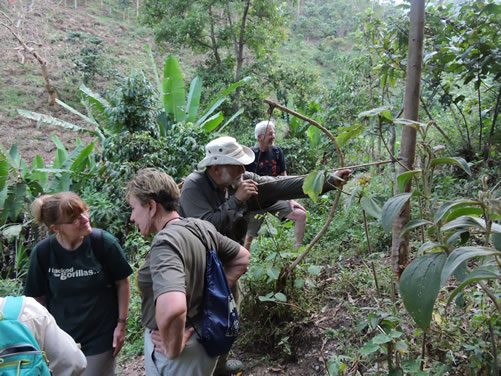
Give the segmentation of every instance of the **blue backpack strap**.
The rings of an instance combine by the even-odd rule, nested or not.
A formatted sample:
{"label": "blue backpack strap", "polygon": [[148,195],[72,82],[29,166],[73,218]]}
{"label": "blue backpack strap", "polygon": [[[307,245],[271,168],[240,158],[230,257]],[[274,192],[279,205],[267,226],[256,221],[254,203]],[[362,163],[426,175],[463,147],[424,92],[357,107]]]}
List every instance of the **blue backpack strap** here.
{"label": "blue backpack strap", "polygon": [[3,310],[3,313],[4,319],[9,320],[17,320],[21,312],[24,305],[23,296],[16,296],[18,297],[11,296],[7,296],[5,302]]}

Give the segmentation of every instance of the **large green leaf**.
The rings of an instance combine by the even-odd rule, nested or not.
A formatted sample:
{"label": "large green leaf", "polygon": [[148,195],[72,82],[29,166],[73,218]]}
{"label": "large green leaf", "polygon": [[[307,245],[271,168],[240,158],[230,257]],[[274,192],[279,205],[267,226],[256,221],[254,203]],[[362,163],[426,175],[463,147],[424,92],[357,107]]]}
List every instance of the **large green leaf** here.
{"label": "large green leaf", "polygon": [[186,109],[186,122],[194,122],[197,114],[200,103],[201,92],[202,88],[202,81],[198,75],[191,81],[190,88],[187,100]]}
{"label": "large green leaf", "polygon": [[23,228],[23,225],[21,224],[11,224],[13,225],[9,225],[2,229],[1,234],[2,232],[2,237],[6,238],[15,237],[19,236]]}
{"label": "large green leaf", "polygon": [[94,92],[83,84],[80,86],[80,90],[83,95],[84,99],[90,104],[92,109],[98,113],[98,118],[102,120],[108,120],[110,116],[106,113],[106,109],[110,108],[110,103],[104,98],[97,93]]}
{"label": "large green leaf", "polygon": [[40,171],[37,169],[41,169],[45,168],[45,165],[43,160],[40,155],[36,155],[33,161],[31,170],[32,176],[33,179],[39,181],[41,185],[45,187],[48,181],[48,173],[46,172]]}
{"label": "large green leaf", "polygon": [[223,113],[220,111],[206,120],[202,125],[202,127],[205,131],[209,133],[218,127],[219,125],[223,120]]}
{"label": "large green leaf", "polygon": [[361,200],[360,204],[364,211],[365,210],[367,214],[379,220],[381,219],[382,208],[381,207],[379,201],[373,197],[364,195]]}
{"label": "large green leaf", "polygon": [[226,100],[225,96],[214,103],[205,114],[200,117],[195,124],[195,126],[200,126],[205,123],[206,119],[210,116],[211,116],[214,111]]}
{"label": "large green leaf", "polygon": [[452,302],[455,297],[468,285],[476,282],[481,281],[500,278],[500,272],[494,268],[480,267],[475,270],[471,272],[461,284],[453,291],[448,299],[447,304],[448,306]]}
{"label": "large green leaf", "polygon": [[[476,228],[481,230],[486,231],[486,222],[481,218],[470,216],[462,216],[451,221],[447,223],[441,227],[441,231],[446,231],[459,228],[460,229]],[[492,222],[491,227],[491,231],[499,233],[501,232],[501,225]]]}
{"label": "large green leaf", "polygon": [[471,171],[468,164],[463,158],[459,157],[444,157],[440,158],[435,158],[431,160],[431,167],[436,167],[437,165],[444,164],[448,164],[457,166],[461,168],[469,175],[471,175]]}
{"label": "large green leaf", "polygon": [[21,167],[21,160],[18,149],[17,145],[13,144],[9,150],[9,154],[8,152],[11,162],[11,167],[18,169]]}
{"label": "large green leaf", "polygon": [[21,183],[23,184],[18,184],[11,190],[10,190],[6,200],[4,209],[8,211],[8,215],[12,221],[16,221],[18,217],[24,208],[24,200],[26,196],[27,188],[27,184]]}
{"label": "large green leaf", "polygon": [[384,205],[382,209],[381,218],[384,230],[388,232],[391,230],[393,221],[395,219],[412,195],[411,191],[410,192],[402,193],[395,196],[389,199]]}
{"label": "large green leaf", "polygon": [[414,176],[423,174],[421,170],[411,170],[413,171],[408,171],[404,172],[397,177],[398,192],[401,193],[405,191],[405,188],[407,184]]}
{"label": "large green leaf", "polygon": [[403,227],[401,231],[400,236],[402,236],[407,232],[411,230],[428,224],[428,225],[432,225],[433,223],[430,221],[423,219],[414,219],[416,220],[411,220]]}
{"label": "large green leaf", "polygon": [[34,112],[18,109],[17,111],[20,115],[33,120],[40,122],[58,126],[74,131],[81,132],[88,132],[92,134],[94,132],[78,126],[72,123],[66,122],[48,115],[46,115]]}
{"label": "large green leaf", "polygon": [[420,255],[429,250],[441,250],[445,248],[438,242],[426,241],[428,242],[423,243],[418,250],[418,255]]}
{"label": "large green leaf", "polygon": [[318,199],[318,198],[322,191],[325,178],[323,171],[313,171],[308,174],[303,183],[303,190],[305,194],[307,194],[315,203]]}
{"label": "large green leaf", "polygon": [[463,199],[457,201],[447,202],[441,205],[440,207],[435,214],[434,219],[433,218],[434,223],[438,223],[447,212],[453,208],[466,206],[478,204],[478,203],[479,202],[470,200]]}
{"label": "large green leaf", "polygon": [[87,122],[95,126],[98,126],[98,123],[93,119],[81,113],[72,107],[63,102],[58,99],[56,99],[56,102],[64,108],[76,115],[80,117]]}
{"label": "large green leaf", "polygon": [[[155,82],[157,86],[158,93],[162,93],[162,84],[160,80],[160,76],[158,72],[158,68],[154,58],[153,53],[150,46],[147,43],[144,47],[147,52],[151,62],[153,70]],[[163,99],[161,95],[160,97],[160,101],[159,105],[162,106],[163,104]]]}
{"label": "large green leaf", "polygon": [[438,293],[440,289],[440,278],[444,264],[446,260],[446,254],[442,252],[427,254],[416,259],[405,269],[400,278],[400,292],[402,296],[405,307],[416,323],[421,329],[426,330],[431,320],[434,304]]}
{"label": "large green leaf", "polygon": [[417,129],[421,127],[425,129],[428,125],[424,123],[419,122],[415,120],[406,119],[402,118],[399,118],[392,121],[396,124],[403,126],[410,126]]}
{"label": "large green leaf", "polygon": [[321,144],[322,140],[323,133],[318,127],[311,125],[308,129],[308,136],[310,141],[310,145],[312,148],[316,148]]}
{"label": "large green leaf", "polygon": [[7,160],[2,156],[0,154],[0,191],[2,191],[5,186],[6,182],[8,177],[9,167]]}
{"label": "large green leaf", "polygon": [[234,92],[237,88],[241,86],[245,83],[251,80],[251,76],[248,76],[237,82],[232,84],[218,93],[209,106],[208,105],[209,108],[214,106],[216,102],[227,97],[230,94]]}
{"label": "large green leaf", "polygon": [[495,248],[496,250],[501,251],[501,233],[494,233],[492,236],[492,240]]}
{"label": "large green leaf", "polygon": [[355,125],[357,126],[352,126],[344,128],[340,128],[341,133],[336,137],[336,141],[339,147],[341,148],[351,139],[358,136],[364,131],[366,127],[363,125]]}
{"label": "large green leaf", "polygon": [[239,116],[245,111],[243,110],[245,109],[241,108],[226,121],[219,129],[216,133],[219,134],[230,124],[232,123],[234,119],[235,119]]}
{"label": "large green leaf", "polygon": [[358,115],[358,118],[364,118],[377,116],[381,116],[391,121],[393,120],[392,117],[391,113],[388,106],[384,106],[362,112]]}
{"label": "large green leaf", "polygon": [[73,160],[71,167],[70,166],[71,171],[79,173],[80,172],[84,171],[87,165],[88,161],[88,159],[93,150],[95,143],[94,141],[93,143],[91,143],[87,146],[83,148],[75,148],[76,152],[74,153],[76,154],[75,158],[69,158]]}
{"label": "large green leaf", "polygon": [[174,56],[169,55],[165,62],[164,68],[163,91],[163,95],[164,109],[166,113],[171,115],[175,123],[182,122],[185,118],[185,113],[183,108],[185,104],[185,94],[183,77],[177,60]]}
{"label": "large green leaf", "polygon": [[445,265],[442,272],[441,279],[441,285],[443,286],[447,280],[461,263],[467,260],[478,257],[493,256],[491,255],[501,256],[501,252],[498,251],[492,248],[477,246],[468,246],[464,247],[458,248],[452,252],[448,257]]}

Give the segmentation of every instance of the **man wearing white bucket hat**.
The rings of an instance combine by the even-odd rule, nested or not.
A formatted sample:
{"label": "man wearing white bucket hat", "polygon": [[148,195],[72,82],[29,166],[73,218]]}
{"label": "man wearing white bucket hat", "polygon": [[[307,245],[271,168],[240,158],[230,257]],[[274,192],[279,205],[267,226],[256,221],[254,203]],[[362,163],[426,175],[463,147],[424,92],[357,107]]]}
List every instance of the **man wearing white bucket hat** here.
{"label": "man wearing white bucket hat", "polygon": [[[214,224],[218,231],[236,241],[243,243],[247,229],[250,212],[265,208],[279,200],[287,200],[307,197],[304,193],[302,188],[304,177],[281,176],[277,177],[261,176],[251,172],[246,172],[244,166],[254,162],[255,154],[251,149],[238,143],[234,138],[225,136],[216,139],[206,144],[206,156],[198,165],[199,169],[207,168],[205,170],[193,172],[186,178],[181,193],[179,213],[185,217],[195,217],[204,219]],[[325,182],[322,193],[332,190],[340,184],[344,184],[351,174],[350,170],[344,169],[338,171]]]}
{"label": "man wearing white bucket hat", "polygon": [[[181,192],[179,214],[184,217],[194,217],[203,219],[212,223],[220,233],[242,244],[247,231],[250,212],[265,208],[279,200],[288,200],[296,198],[306,197],[302,188],[304,177],[280,177],[260,176],[251,172],[246,172],[244,166],[254,162],[255,154],[250,148],[241,145],[232,137],[218,137],[206,145],[206,156],[198,165],[199,169],[206,169],[191,173],[184,182]],[[235,359],[226,361],[226,357],[222,355],[214,375],[228,375],[242,370],[243,364]],[[344,184],[351,174],[351,170],[346,169],[335,172],[336,177],[327,179],[322,192],[330,191],[340,184]],[[238,292],[234,291],[235,298],[238,303]]]}

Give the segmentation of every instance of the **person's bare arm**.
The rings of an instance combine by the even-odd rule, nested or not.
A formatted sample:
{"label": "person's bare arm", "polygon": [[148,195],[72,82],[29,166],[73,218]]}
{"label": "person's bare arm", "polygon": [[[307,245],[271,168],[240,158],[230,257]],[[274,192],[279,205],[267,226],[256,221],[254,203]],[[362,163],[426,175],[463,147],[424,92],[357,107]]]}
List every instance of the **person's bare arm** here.
{"label": "person's bare arm", "polygon": [[224,264],[224,269],[227,280],[230,287],[233,287],[238,279],[244,274],[250,261],[250,254],[248,250],[242,246],[240,246],[240,250],[236,257],[229,261]]}
{"label": "person's bare arm", "polygon": [[115,281],[115,284],[117,289],[118,303],[119,319],[116,327],[114,331],[113,340],[113,356],[117,355],[123,346],[125,341],[127,319],[130,294],[130,284],[129,277],[121,280]]}
{"label": "person's bare arm", "polygon": [[193,329],[189,329],[185,331],[186,316],[187,312],[186,299],[186,295],[182,292],[175,291],[162,294],[156,299],[156,319],[162,341],[165,349],[166,355],[170,360],[180,355],[184,348],[186,343],[193,333]]}

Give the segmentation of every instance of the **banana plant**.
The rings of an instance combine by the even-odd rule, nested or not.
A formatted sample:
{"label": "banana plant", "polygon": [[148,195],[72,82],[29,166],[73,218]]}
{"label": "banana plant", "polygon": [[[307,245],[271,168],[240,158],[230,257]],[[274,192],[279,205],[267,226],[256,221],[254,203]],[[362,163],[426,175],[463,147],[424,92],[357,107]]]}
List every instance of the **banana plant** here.
{"label": "banana plant", "polygon": [[[163,135],[167,131],[170,125],[168,119],[175,123],[186,122],[191,122],[209,132],[213,131],[220,126],[224,119],[222,111],[215,112],[229,95],[246,82],[250,80],[250,77],[246,77],[222,90],[209,105],[207,111],[202,115],[198,117],[202,87],[202,81],[197,75],[191,82],[187,98],[185,95],[185,85],[179,63],[174,56],[169,55],[164,64],[164,77],[162,83],[162,90],[163,108],[164,112],[160,115],[159,120],[164,126]],[[244,111],[240,109],[227,121],[219,129],[223,129]]]}
{"label": "banana plant", "polygon": [[[30,168],[20,156],[16,144],[8,150],[0,143],[0,209],[0,225],[4,225],[8,222],[14,224],[18,223],[20,216],[27,211],[27,206],[37,196],[44,193],[73,190],[78,188],[78,184],[82,184],[82,177],[94,169],[96,165],[92,155],[95,141],[86,146],[82,144],[77,137],[77,146],[70,154],[56,135],[52,137],[57,149],[52,166],[46,167],[41,157],[37,155],[34,159]],[[8,226],[1,231],[10,236],[22,229],[19,227],[12,228]]]}
{"label": "banana plant", "polygon": [[89,89],[84,84],[79,88],[82,99],[81,103],[86,107],[87,115],[83,114],[74,108],[56,98],[57,103],[70,112],[79,117],[92,127],[90,128],[82,127],[76,124],[62,120],[52,116],[22,109],[16,111],[22,116],[40,123],[44,123],[60,127],[83,134],[88,134],[97,138],[102,142],[110,135],[110,131],[105,128],[103,124],[107,124],[110,119],[106,110],[111,107],[109,102],[98,94]]}

